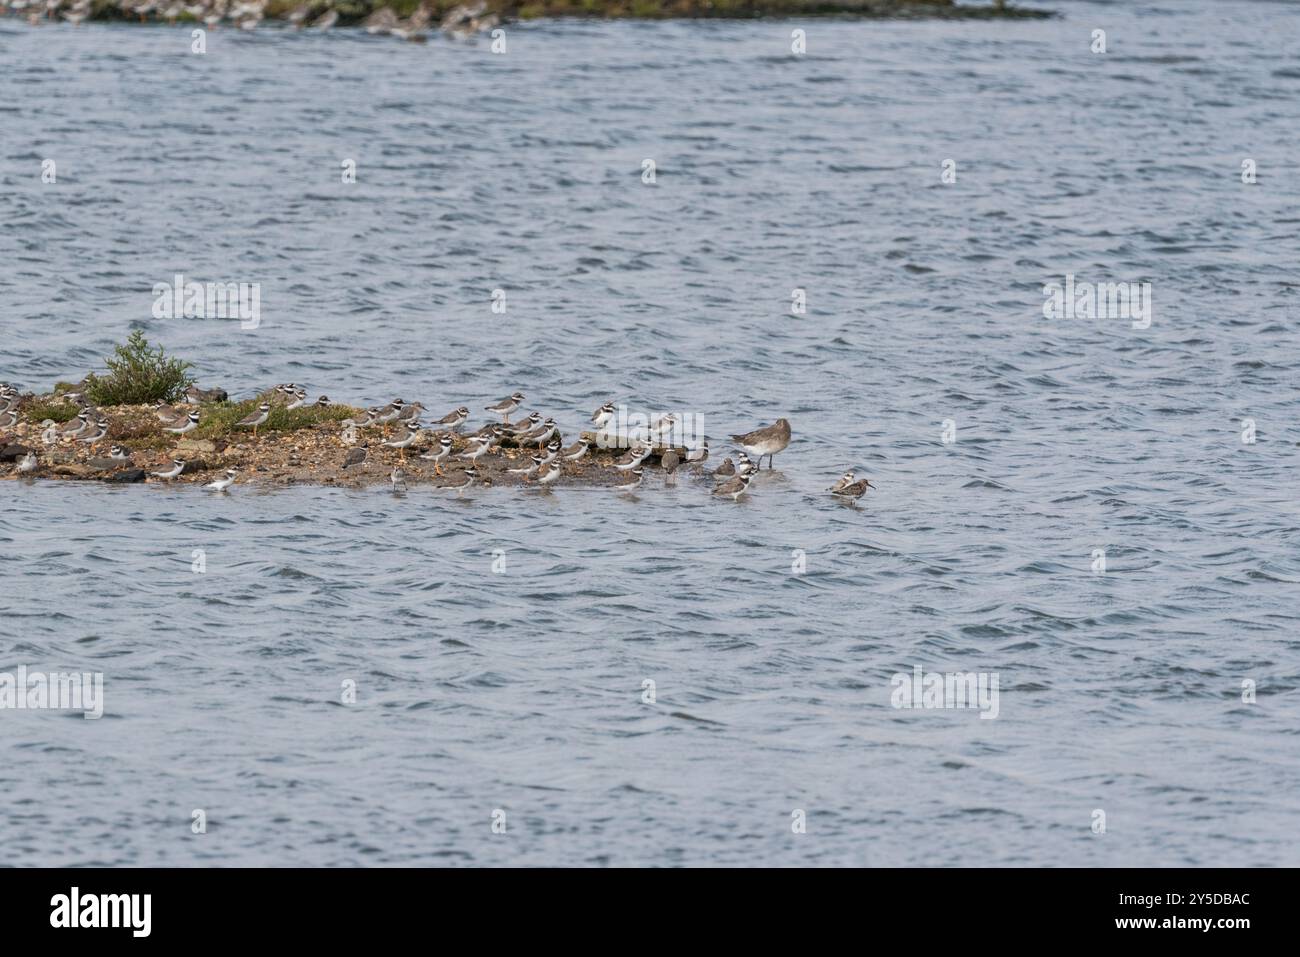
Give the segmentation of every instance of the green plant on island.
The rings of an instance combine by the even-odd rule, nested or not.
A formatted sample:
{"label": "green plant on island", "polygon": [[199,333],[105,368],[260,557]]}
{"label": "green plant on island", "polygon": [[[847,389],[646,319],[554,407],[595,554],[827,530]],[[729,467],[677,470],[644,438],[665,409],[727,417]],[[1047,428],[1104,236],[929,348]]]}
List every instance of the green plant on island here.
{"label": "green plant on island", "polygon": [[187,374],[193,364],[166,355],[162,347],[152,348],[141,330],[132,332],[126,344],[115,346],[114,355],[105,360],[109,373],[103,377],[92,372],[85,380],[85,397],[96,406],[139,405],[179,401],[194,380]]}

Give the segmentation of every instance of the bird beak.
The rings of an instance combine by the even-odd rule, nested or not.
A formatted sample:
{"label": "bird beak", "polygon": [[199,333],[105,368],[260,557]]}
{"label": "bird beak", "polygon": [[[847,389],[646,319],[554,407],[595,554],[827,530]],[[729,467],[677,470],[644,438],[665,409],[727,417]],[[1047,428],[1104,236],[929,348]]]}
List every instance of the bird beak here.
{"label": "bird beak", "polygon": [[864,480],[866,485],[866,487],[874,489],[877,488],[871,484],[868,480]]}

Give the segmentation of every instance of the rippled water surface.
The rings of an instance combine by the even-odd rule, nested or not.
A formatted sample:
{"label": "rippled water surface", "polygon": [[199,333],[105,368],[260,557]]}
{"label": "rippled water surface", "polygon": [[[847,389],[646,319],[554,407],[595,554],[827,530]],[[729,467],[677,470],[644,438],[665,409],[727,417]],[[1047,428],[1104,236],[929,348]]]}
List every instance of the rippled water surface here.
{"label": "rippled water surface", "polygon": [[[1086,864],[1299,865],[1297,441],[1300,67],[1296,8],[1280,2],[1063,3],[1064,18],[1028,23],[556,23],[508,27],[508,53],[434,39],[425,47],[351,33],[218,32],[193,56],[187,28],[0,24],[0,376],[37,391],[91,368],[135,326],[197,364],[201,380],[241,395],[288,379],[357,405],[416,397],[432,408],[479,407],[517,387],[571,431],[604,399],[700,413],[713,439],[788,415],[796,439],[738,504],[714,500],[699,477],[666,489],[654,473],[635,497],[563,487],[553,494],[251,489],[220,498],[192,489],[0,482],[0,667],[104,672],[104,719],[50,712],[0,711],[0,836],[17,864]],[[217,320],[152,320],[150,287],[180,272],[196,280],[261,282],[262,327]],[[1042,285],[1070,272],[1082,280],[1152,282],[1154,321],[1044,320]],[[1000,714],[891,708],[891,675],[917,667],[998,674]],[[851,464],[878,486],[855,511],[823,492]],[[808,56],[788,54],[792,26],[808,28]],[[790,315],[793,289],[807,290],[807,315]],[[42,160],[56,160],[57,184],[41,184]],[[489,311],[495,288],[507,290],[506,315]],[[357,183],[340,183],[342,160],[356,160]],[[1245,158],[1257,161],[1258,183],[1240,182]],[[1103,27],[1109,52],[1088,50]]]}

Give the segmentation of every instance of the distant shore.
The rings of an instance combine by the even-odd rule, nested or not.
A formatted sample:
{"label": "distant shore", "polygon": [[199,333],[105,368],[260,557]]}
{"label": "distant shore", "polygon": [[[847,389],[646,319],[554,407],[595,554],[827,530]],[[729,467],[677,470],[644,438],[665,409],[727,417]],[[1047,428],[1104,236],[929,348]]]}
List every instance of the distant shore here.
{"label": "distant shore", "polygon": [[952,0],[478,0],[468,3],[455,0],[287,0],[17,0],[0,0],[0,10],[28,20],[33,25],[63,20],[77,25],[85,21],[197,23],[212,28],[228,26],[252,31],[265,21],[285,22],[297,29],[327,30],[337,27],[364,27],[369,33],[390,35],[421,42],[432,29],[462,38],[489,31],[504,22],[550,18],[639,19],[736,19],[810,17],[832,17],[866,19],[932,18],[955,19],[1036,19],[1054,16],[1054,12],[988,0],[980,5],[957,4]]}

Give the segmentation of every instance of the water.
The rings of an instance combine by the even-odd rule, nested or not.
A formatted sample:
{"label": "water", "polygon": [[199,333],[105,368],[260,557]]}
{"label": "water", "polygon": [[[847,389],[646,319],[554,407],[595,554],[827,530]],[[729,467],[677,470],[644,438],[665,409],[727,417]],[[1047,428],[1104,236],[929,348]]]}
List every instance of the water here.
{"label": "water", "polygon": [[[0,667],[104,672],[105,718],[24,710],[0,715],[0,836],[16,864],[1300,865],[1300,762],[1297,735],[1297,250],[1298,19],[1287,3],[1181,2],[1064,5],[1064,19],[1029,24],[809,22],[808,56],[789,56],[790,22],[512,25],[506,55],[437,40],[424,47],[352,34],[216,31],[199,57],[182,28],[0,25],[0,378],[38,389],[85,373],[136,325],[237,395],[289,379],[353,404],[418,398],[433,409],[482,406],[517,387],[570,430],[606,398],[700,414],[714,439],[788,415],[796,439],[740,504],[713,500],[698,480],[666,490],[654,474],[634,499],[572,488],[541,496],[488,488],[457,501],[432,491],[239,490],[222,499],[191,489],[0,483]],[[151,286],[174,276],[262,283],[262,325],[150,318]],[[1083,281],[1151,281],[1154,321],[1044,320],[1042,285],[1070,272]],[[997,673],[1000,714],[891,708],[891,676],[915,667]],[[851,464],[880,487],[853,511],[823,492]],[[807,289],[808,315],[790,315],[793,289]],[[1088,51],[1095,28],[1108,30],[1108,54]],[[1242,159],[1257,161],[1258,184],[1241,183]],[[57,184],[40,183],[42,160],[56,160]],[[507,290],[506,315],[489,311],[495,288]],[[356,160],[357,183],[340,183],[342,160]]]}

